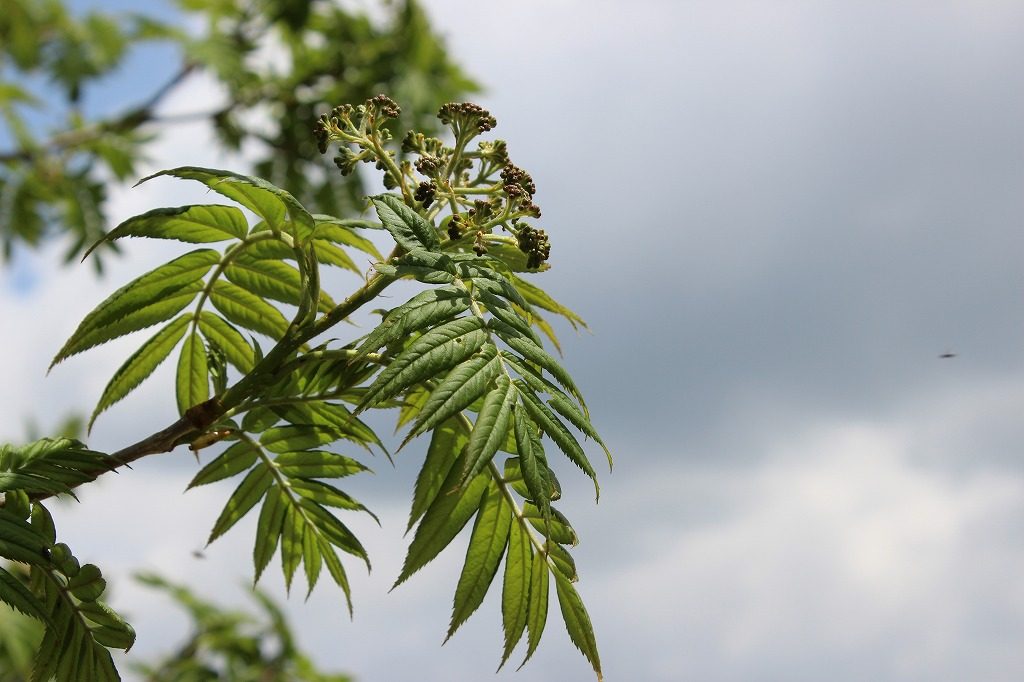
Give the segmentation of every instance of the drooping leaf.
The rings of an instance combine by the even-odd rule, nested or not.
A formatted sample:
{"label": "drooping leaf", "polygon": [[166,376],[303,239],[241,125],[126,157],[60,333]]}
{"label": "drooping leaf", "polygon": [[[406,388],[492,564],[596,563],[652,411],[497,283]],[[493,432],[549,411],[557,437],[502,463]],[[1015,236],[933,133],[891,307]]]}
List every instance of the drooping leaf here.
{"label": "drooping leaf", "polygon": [[128,219],[106,234],[102,239],[87,250],[83,258],[105,241],[111,241],[125,237],[144,237],[175,240],[190,243],[210,243],[244,238],[249,228],[242,212],[235,207],[219,205],[191,205],[171,208],[158,208]]}
{"label": "drooping leaf", "polygon": [[142,179],[137,185],[159,176],[170,176],[202,182],[213,190],[247,208],[257,215],[275,230],[285,229],[288,224],[293,225],[293,234],[302,241],[312,233],[315,226],[313,218],[297,200],[289,193],[260,178],[242,175],[230,171],[197,167],[180,167],[158,172]]}
{"label": "drooping leaf", "polygon": [[564,424],[552,413],[550,409],[531,393],[525,385],[520,387],[521,402],[537,425],[550,437],[564,454],[593,480],[595,488],[595,492],[599,497],[599,489],[596,474],[585,453],[576,439]]}
{"label": "drooping leaf", "polygon": [[587,328],[586,322],[578,315],[568,308],[554,300],[551,296],[535,285],[525,279],[512,275],[511,280],[516,288],[529,303],[540,308],[557,314],[565,318],[575,328],[580,327]]}
{"label": "drooping leaf", "polygon": [[221,257],[216,251],[205,249],[190,252],[140,277],[118,290],[88,314],[52,361],[51,366],[70,356],[124,335],[170,319],[188,305],[203,288],[200,281]]}
{"label": "drooping leaf", "polygon": [[205,401],[209,398],[209,372],[206,349],[199,334],[193,330],[185,339],[179,358],[176,377],[176,394],[179,413],[183,415],[189,408]]}
{"label": "drooping leaf", "polygon": [[460,488],[456,488],[466,461],[464,457],[455,463],[441,486],[441,490],[423,516],[408,550],[401,572],[392,589],[396,587],[438,555],[454,538],[477,510],[482,496],[487,488],[489,477],[482,475],[476,476]]}
{"label": "drooping leaf", "polygon": [[558,573],[555,573],[555,585],[560,608],[567,631],[573,643],[584,655],[591,664],[600,681],[603,677],[596,641],[591,621],[580,597],[571,582]]}
{"label": "drooping leaf", "polygon": [[531,560],[529,600],[526,626],[528,631],[527,644],[527,651],[521,664],[520,668],[531,658],[540,642],[546,623],[547,617],[549,593],[549,572],[547,562],[540,552],[534,552]]}
{"label": "drooping leaf", "polygon": [[257,582],[276,551],[282,530],[282,526],[288,506],[286,493],[278,488],[274,488],[266,495],[258,518],[255,544],[253,553],[254,565],[254,583]]}
{"label": "drooping leaf", "polygon": [[100,413],[125,397],[148,377],[167,357],[181,339],[191,318],[189,315],[182,315],[161,329],[131,356],[116,372],[104,390],[89,420],[89,428]]}
{"label": "drooping leaf", "polygon": [[526,627],[530,601],[531,568],[533,552],[528,534],[519,523],[512,523],[510,527],[502,590],[502,621],[505,640],[501,663],[498,669],[503,666],[522,637]]}
{"label": "drooping leaf", "polygon": [[468,433],[457,419],[450,419],[434,429],[424,463],[415,482],[414,493],[407,530],[411,529],[433,503],[440,492],[454,465],[462,457],[463,449],[468,441]]}
{"label": "drooping leaf", "polygon": [[364,220],[340,219],[318,214],[313,214],[316,225],[313,237],[317,240],[322,239],[356,248],[381,262],[384,258],[377,249],[373,242],[357,233],[356,229],[379,229],[380,225]]}
{"label": "drooping leaf", "polygon": [[414,210],[405,204],[401,198],[388,194],[373,196],[371,200],[382,223],[398,244],[407,251],[419,248],[435,251],[439,248],[440,244],[435,227],[423,218]]}
{"label": "drooping leaf", "polygon": [[306,450],[294,452],[283,452],[275,458],[275,463],[283,475],[292,478],[325,478],[338,479],[369,470],[366,466],[352,458],[332,452],[317,450]]}
{"label": "drooping leaf", "polygon": [[259,454],[258,447],[246,440],[240,440],[230,446],[201,469],[189,483],[188,488],[196,487],[232,477],[252,467],[256,462]]}
{"label": "drooping leaf", "polygon": [[545,518],[550,514],[551,483],[547,475],[547,467],[537,454],[535,445],[538,435],[532,422],[522,409],[516,409],[514,417],[514,428],[520,469],[524,483],[529,493],[529,499],[533,500]]}
{"label": "drooping leaf", "polygon": [[232,494],[214,525],[207,543],[211,543],[222,535],[250,511],[265,495],[272,484],[273,476],[267,467],[259,466],[252,469]]}
{"label": "drooping leaf", "polygon": [[466,556],[454,598],[452,617],[446,638],[446,642],[481,604],[493,580],[507,544],[513,513],[500,490],[492,484],[483,496],[468,546]]}
{"label": "drooping leaf", "polygon": [[491,320],[488,325],[501,339],[528,361],[538,365],[548,372],[585,407],[581,393],[575,384],[570,374],[559,364],[557,360],[539,346],[530,338],[498,320]]}

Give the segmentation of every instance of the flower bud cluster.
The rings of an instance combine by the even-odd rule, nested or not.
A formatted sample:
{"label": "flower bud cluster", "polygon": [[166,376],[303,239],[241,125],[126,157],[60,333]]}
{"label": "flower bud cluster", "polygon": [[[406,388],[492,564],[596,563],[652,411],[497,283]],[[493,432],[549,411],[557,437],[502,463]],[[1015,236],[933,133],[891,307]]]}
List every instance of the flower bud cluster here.
{"label": "flower bud cluster", "polygon": [[435,183],[431,181],[425,181],[420,183],[414,193],[414,199],[422,203],[424,209],[429,208],[436,196],[437,187]]}
{"label": "flower bud cluster", "polygon": [[527,268],[535,269],[541,266],[550,256],[550,246],[548,238],[544,230],[537,230],[522,222],[519,226],[519,231],[517,237],[519,249],[527,255]]}
{"label": "flower bud cluster", "polygon": [[476,134],[490,131],[497,125],[497,121],[489,112],[478,105],[468,102],[456,103],[452,102],[442,105],[438,113],[438,117],[443,124],[451,126],[457,138],[462,134],[475,130]]}

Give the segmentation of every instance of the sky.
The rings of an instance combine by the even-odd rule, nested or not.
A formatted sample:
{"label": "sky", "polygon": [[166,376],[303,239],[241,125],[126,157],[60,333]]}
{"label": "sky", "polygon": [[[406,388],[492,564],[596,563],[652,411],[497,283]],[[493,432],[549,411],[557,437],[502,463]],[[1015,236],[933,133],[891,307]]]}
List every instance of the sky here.
{"label": "sky", "polygon": [[[1024,676],[1024,423],[1024,272],[1019,261],[1024,250],[1024,4],[991,0],[935,2],[718,2],[570,0],[509,3],[427,0],[425,6],[455,57],[489,88],[478,101],[494,113],[515,161],[533,174],[553,249],[543,286],[589,321],[589,334],[562,329],[566,365],[577,379],[617,463],[596,506],[586,479],[562,461],[563,509],[582,539],[575,554],[608,681],[1017,680]],[[375,563],[368,578],[352,565],[356,617],[349,621],[337,591],[324,583],[307,603],[294,594],[287,611],[316,661],[364,680],[587,680],[591,676],[553,611],[541,650],[524,669],[491,675],[500,657],[501,631],[496,591],[456,636],[441,648],[462,556],[456,546],[389,595],[404,553],[402,533],[419,452],[411,449],[352,491],[379,514],[382,524],[354,522]],[[169,650],[186,625],[165,599],[130,581],[132,571],[155,568],[209,596],[243,604],[251,551],[252,519],[194,558],[232,485],[181,493],[196,466],[185,452],[150,459],[81,493],[81,503],[59,509],[59,527],[81,556],[99,561],[113,582],[113,604],[131,616],[140,636],[133,657]],[[45,373],[50,358],[84,313],[121,283],[177,251],[139,242],[98,281],[89,267],[50,270],[58,250],[28,257],[19,277],[41,272],[27,292],[9,268],[0,275],[0,316],[6,329],[0,437],[21,439],[26,418],[51,426],[65,411],[89,409],[135,338],[98,349]],[[174,412],[169,365],[96,424],[90,445],[112,448],[164,426]],[[185,125],[152,146],[153,168],[183,165],[243,166],[245,160],[216,155],[203,128]],[[169,181],[115,190],[110,210],[115,222],[150,208],[203,199],[192,187]],[[180,112],[218,93],[197,77],[165,106]],[[283,595],[279,579],[268,573],[267,589]]]}

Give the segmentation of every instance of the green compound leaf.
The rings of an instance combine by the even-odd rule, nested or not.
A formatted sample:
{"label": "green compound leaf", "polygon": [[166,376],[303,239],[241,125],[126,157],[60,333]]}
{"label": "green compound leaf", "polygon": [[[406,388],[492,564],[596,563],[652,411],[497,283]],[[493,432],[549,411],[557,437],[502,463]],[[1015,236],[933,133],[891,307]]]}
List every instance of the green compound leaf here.
{"label": "green compound leaf", "polygon": [[180,167],[174,169],[164,170],[143,178],[137,185],[159,176],[169,176],[200,181],[214,191],[232,200],[249,209],[263,220],[274,230],[284,230],[289,226],[293,227],[290,231],[301,241],[310,236],[315,226],[314,220],[305,208],[289,193],[260,178],[238,174],[230,171],[197,167]]}
{"label": "green compound leaf", "polygon": [[248,231],[248,225],[242,212],[237,207],[218,205],[190,205],[179,207],[155,209],[124,221],[85,252],[83,259],[104,242],[127,237],[143,237],[175,240],[188,243],[210,243],[244,238]]}
{"label": "green compound leaf", "polygon": [[555,585],[560,608],[567,631],[573,643],[584,655],[591,664],[599,680],[603,678],[596,640],[591,621],[580,597],[571,582],[556,571],[555,575]]}
{"label": "green compound leaf", "polygon": [[498,566],[505,551],[514,514],[512,509],[497,486],[491,485],[482,499],[470,540],[454,599],[451,622],[446,638],[446,642],[481,604],[497,572]]}
{"label": "green compound leaf", "polygon": [[463,361],[477,351],[487,339],[487,335],[483,330],[484,323],[477,317],[462,317],[438,326],[425,333],[395,358],[378,376],[368,389],[358,408],[358,412],[389,399],[421,381],[429,379]]}
{"label": "green compound leaf", "polygon": [[90,429],[98,415],[125,397],[145,380],[168,356],[181,339],[190,320],[191,315],[182,315],[164,327],[139,348],[116,372],[104,390],[89,420]]}
{"label": "green compound leaf", "polygon": [[430,251],[437,251],[441,246],[434,226],[405,204],[401,198],[390,194],[383,194],[370,198],[383,225],[401,247],[408,251],[415,249],[426,249]]}
{"label": "green compound leaf", "polygon": [[209,297],[212,304],[231,322],[245,328],[275,339],[283,337],[289,324],[281,312],[258,296],[234,284],[220,280],[216,280]]}
{"label": "green compound leaf", "polygon": [[179,414],[183,414],[191,407],[205,401],[209,398],[209,372],[206,349],[199,334],[193,331],[185,339],[179,358],[176,377],[176,395]]}
{"label": "green compound leaf", "polygon": [[188,305],[203,288],[201,280],[220,259],[220,253],[205,249],[190,252],[145,274],[118,290],[88,314],[52,361],[51,367],[70,356],[124,335],[170,319]]}

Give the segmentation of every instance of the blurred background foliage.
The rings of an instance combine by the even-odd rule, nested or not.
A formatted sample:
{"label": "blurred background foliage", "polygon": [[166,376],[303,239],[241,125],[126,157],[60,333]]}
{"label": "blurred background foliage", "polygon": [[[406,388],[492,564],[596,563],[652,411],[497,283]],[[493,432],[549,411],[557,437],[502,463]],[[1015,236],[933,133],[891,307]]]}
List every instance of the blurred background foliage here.
{"label": "blurred background foliage", "polygon": [[[154,574],[136,576],[142,583],[165,592],[189,617],[190,633],[175,649],[151,661],[129,663],[135,678],[147,682],[208,682],[219,680],[230,682],[352,682],[353,678],[346,674],[321,671],[298,646],[286,618],[273,600],[257,589],[252,592],[255,609],[245,611],[228,609],[203,599],[183,585],[176,584]],[[42,624],[0,603],[0,682],[26,682],[31,679],[33,662],[43,630]],[[7,567],[17,575],[22,575],[17,565]]]}
{"label": "blurred background foliage", "polygon": [[[451,58],[421,7],[413,0],[355,4],[331,0],[176,0],[139,4],[141,11],[76,10],[60,0],[3,0],[0,15],[0,242],[5,263],[22,247],[36,247],[52,237],[65,237],[67,261],[78,257],[108,230],[104,203],[111,183],[136,181],[147,143],[167,127],[186,121],[210,120],[223,151],[244,150],[253,167],[236,169],[258,175],[286,188],[313,211],[345,217],[359,210],[363,193],[358,175],[340,177],[330,160],[321,157],[310,134],[318,116],[340,102],[360,102],[382,91],[403,104],[403,117],[393,125],[428,132],[437,130],[436,110],[444,102],[462,99],[479,88]],[[224,95],[218,102],[196,102],[194,110],[166,114],[161,106],[179,87],[201,73],[214,78]],[[152,72],[148,90],[122,89],[109,98],[110,85],[156,44],[172,51],[176,63],[142,64],[142,76]],[[93,261],[98,270],[114,246],[111,241]]]}

